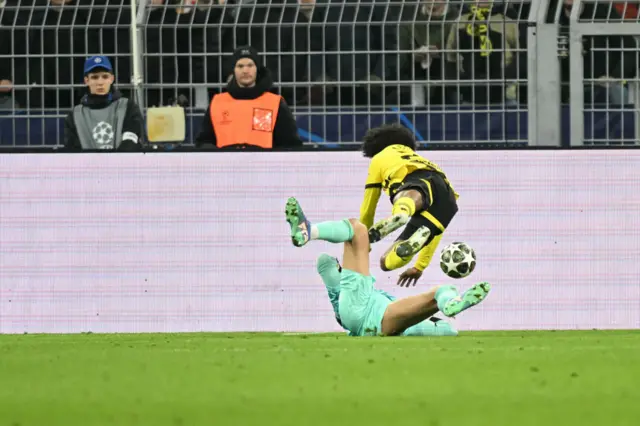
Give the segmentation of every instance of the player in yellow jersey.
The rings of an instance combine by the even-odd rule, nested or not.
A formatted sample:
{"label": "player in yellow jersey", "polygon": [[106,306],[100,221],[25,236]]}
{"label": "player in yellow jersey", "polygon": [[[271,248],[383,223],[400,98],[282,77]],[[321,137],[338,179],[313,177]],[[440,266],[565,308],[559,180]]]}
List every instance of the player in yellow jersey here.
{"label": "player in yellow jersey", "polygon": [[[370,243],[375,243],[402,226],[407,225],[394,244],[385,252],[380,261],[382,270],[387,271],[394,270],[408,264],[415,255],[419,253],[415,266],[402,273],[398,282],[400,286],[415,284],[429,264],[441,239],[441,235],[458,211],[457,201],[458,195],[439,166],[415,153],[416,144],[413,134],[406,128],[398,124],[393,124],[371,129],[364,138],[362,149],[365,157],[371,158],[360,215],[360,220],[369,230]],[[392,205],[392,215],[374,224],[373,223],[378,202],[382,191],[389,195]]]}

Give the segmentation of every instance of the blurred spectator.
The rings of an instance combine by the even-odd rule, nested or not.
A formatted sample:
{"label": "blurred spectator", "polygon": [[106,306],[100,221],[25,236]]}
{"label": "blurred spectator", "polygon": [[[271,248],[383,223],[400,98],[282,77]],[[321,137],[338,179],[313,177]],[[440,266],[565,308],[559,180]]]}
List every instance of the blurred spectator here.
{"label": "blurred spectator", "polygon": [[35,104],[58,110],[66,110],[74,106],[78,98],[73,85],[82,82],[82,75],[77,71],[82,69],[83,59],[87,55],[86,28],[89,10],[85,8],[77,8],[82,0],[50,0],[47,8],[42,10],[43,15],[30,25],[37,24],[42,27],[33,28],[34,32],[41,32],[42,36],[36,35],[37,39],[42,41],[41,51],[44,55],[40,64],[39,58],[30,58],[30,68],[32,75],[37,76],[38,82],[44,86],[42,101],[33,99],[30,106]]}
{"label": "blurred spectator", "polygon": [[81,101],[65,119],[65,148],[69,150],[101,150],[140,151],[144,133],[144,120],[138,107],[135,103],[124,97],[114,87],[114,70],[109,59],[104,56],[93,56],[86,60],[84,68],[84,79],[86,87],[86,92]]}
{"label": "blurred spectator", "polygon": [[[147,20],[144,24],[144,80],[148,85],[148,105],[168,105],[179,99],[202,108],[210,102],[205,84],[224,82],[233,72],[235,62],[221,59],[238,45],[250,44],[259,48],[282,96],[292,104],[299,100],[306,104],[349,105],[377,105],[395,99],[416,104],[457,102],[483,104],[517,101],[518,88],[513,80],[525,78],[527,69],[518,52],[526,40],[526,31],[520,31],[518,21],[526,18],[529,2],[467,1],[459,21],[456,3],[445,0],[424,0],[419,4],[387,0],[162,0],[148,0]],[[87,54],[100,53],[112,57],[115,73],[122,81],[121,90],[128,88],[131,75],[130,0],[0,0],[0,105],[13,107],[13,99],[20,107],[62,110],[72,107],[83,94],[75,87],[84,77],[77,72]],[[585,38],[585,77],[598,80],[594,89],[587,90],[587,98],[619,104],[629,101],[624,80],[636,76],[638,68],[637,45],[634,37],[598,36]],[[638,19],[638,1],[599,2],[587,1],[581,13],[581,18],[618,22],[622,19]],[[566,25],[573,0],[566,0],[561,22]],[[569,62],[566,54],[561,66],[564,81],[568,82]],[[467,80],[461,84],[446,84],[447,80]],[[407,81],[417,81],[413,93]]]}
{"label": "blurred spectator", "polygon": [[270,92],[272,88],[272,80],[268,69],[260,65],[258,53],[253,47],[245,46],[237,49],[233,56],[235,65],[234,74],[228,84],[226,92],[214,95],[204,117],[201,130],[196,140],[196,147],[211,146],[218,148],[240,148],[248,146],[268,149],[296,147],[303,145],[297,134],[296,122],[283,98]]}
{"label": "blurred spectator", "polygon": [[638,2],[628,1],[623,2],[615,2],[614,6],[617,12],[622,18],[623,20],[636,21],[640,18],[639,12],[639,8],[640,4]]}
{"label": "blurred spectator", "polygon": [[427,103],[444,103],[444,88],[442,80],[444,76],[444,48],[449,34],[459,15],[459,10],[454,6],[440,0],[424,0],[421,4],[406,6],[403,11],[402,20],[403,24],[399,29],[399,44],[401,52],[399,60],[402,80],[415,80],[419,82],[410,89],[403,89],[404,95],[401,99],[410,98],[410,102],[414,105],[423,105]]}
{"label": "blurred spectator", "polygon": [[19,12],[18,8],[21,4],[23,8],[34,7],[28,1],[6,0],[0,9],[0,104],[0,108],[13,108],[13,101],[24,106],[26,102],[26,89],[15,90],[14,86],[27,84],[28,78],[28,62],[25,56],[28,52],[29,32],[26,26],[27,22],[24,11]]}
{"label": "blurred spectator", "polygon": [[[224,53],[231,54],[237,45],[233,39],[233,33],[232,29],[237,15],[238,9],[232,0],[198,0],[199,10],[206,14],[204,33],[205,42],[204,48],[205,64],[205,72],[206,82],[215,84],[225,82],[229,74],[225,68]],[[219,93],[219,89],[209,89],[205,101],[207,107],[211,96],[215,93]],[[198,101],[198,108],[201,103]]]}
{"label": "blurred spectator", "polygon": [[83,57],[95,51],[112,58],[118,86],[125,97],[131,97],[130,86],[132,73],[131,54],[131,38],[130,34],[131,16],[131,0],[78,0],[79,4],[85,7],[89,16],[89,26],[81,29],[89,40],[87,53],[80,51],[76,52]]}
{"label": "blurred spectator", "polygon": [[497,103],[502,104],[505,100],[509,103],[516,102],[518,86],[512,81],[518,77],[517,54],[519,47],[519,29],[517,23],[506,16],[506,4],[482,1],[477,1],[461,16],[459,24],[452,28],[447,43],[447,55],[448,69],[445,76],[447,79],[474,80],[485,80],[462,85],[457,95],[462,103],[483,104]]}
{"label": "blurred spectator", "polygon": [[[386,93],[382,82],[397,79],[397,30],[400,11],[399,3],[390,5],[388,0],[370,0],[364,3],[357,0],[326,0],[322,2],[305,0],[305,9],[313,8],[311,15],[311,24],[318,24],[310,27],[310,50],[324,53],[311,58],[310,71],[306,78],[313,83],[309,92],[305,94],[303,101],[307,103],[318,103],[326,101],[331,104],[344,105],[356,104],[360,105],[379,104],[385,101]],[[322,93],[326,89],[329,100],[323,99]],[[341,82],[341,85],[332,86],[331,82]],[[397,89],[390,87],[390,92]]]}
{"label": "blurred spectator", "polygon": [[327,74],[327,55],[333,50],[335,50],[335,45],[329,42],[325,36],[325,29],[327,17],[328,6],[325,4],[316,4],[316,0],[298,0],[300,7],[300,13],[299,18],[301,25],[306,24],[304,27],[308,32],[310,55],[303,81],[311,83],[302,93],[300,98],[297,104],[303,105],[307,105],[311,104],[316,105],[327,103],[332,104],[336,103],[336,100],[331,101],[330,98],[335,98],[336,89],[335,80]]}
{"label": "blurred spectator", "polygon": [[[179,97],[186,100],[182,103],[205,108],[208,101],[207,89],[203,86],[207,80],[205,72],[205,52],[209,44],[209,36],[215,33],[218,29],[207,31],[207,10],[197,6],[199,2],[192,0],[151,0],[146,29],[146,81],[152,85],[164,85],[147,90],[147,105],[172,105]],[[201,85],[200,89],[191,89],[190,85]]]}
{"label": "blurred spectator", "polygon": [[11,30],[5,19],[4,8],[6,4],[6,0],[0,0],[0,110],[12,108],[11,93],[13,89],[13,79],[11,66],[13,62],[11,55],[12,51],[11,34]]}
{"label": "blurred spectator", "polygon": [[76,102],[75,90],[72,85],[80,81],[80,75],[73,73],[82,66],[82,57],[73,55],[83,55],[86,50],[86,46],[84,26],[87,19],[86,9],[77,9],[77,0],[24,0],[20,1],[8,1],[2,16],[0,40],[2,54],[12,58],[4,64],[1,73],[6,74],[3,78],[22,88],[14,91],[15,100],[20,106],[30,108],[70,109]]}
{"label": "blurred spectator", "polygon": [[0,109],[4,109],[5,107],[9,108],[11,103],[9,97],[13,87],[11,80],[4,78],[0,80]]}
{"label": "blurred spectator", "polygon": [[[599,36],[585,37],[583,41],[584,73],[584,78],[595,80],[595,82],[586,82],[584,103],[608,103],[612,105],[621,105],[629,103],[629,92],[625,80],[636,76],[638,69],[638,46],[634,37],[628,36],[603,35]],[[619,22],[621,18],[616,9],[605,3],[584,3],[579,18],[592,22],[597,20]],[[569,49],[560,54],[561,77],[563,84],[562,98],[564,102],[569,102],[569,90],[570,72]],[[570,16],[573,5],[573,0],[564,0],[564,8],[559,21],[562,26],[565,37],[569,29]]]}

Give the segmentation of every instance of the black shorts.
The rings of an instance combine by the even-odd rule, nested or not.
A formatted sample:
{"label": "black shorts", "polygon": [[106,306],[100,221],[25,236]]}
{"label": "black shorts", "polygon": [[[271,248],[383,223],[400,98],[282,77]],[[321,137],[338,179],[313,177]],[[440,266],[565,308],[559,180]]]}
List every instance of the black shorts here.
{"label": "black shorts", "polygon": [[418,170],[406,176],[402,183],[395,189],[394,195],[401,191],[411,189],[419,191],[422,194],[425,205],[423,209],[415,213],[410,220],[397,240],[405,240],[415,233],[415,231],[421,227],[426,226],[430,229],[431,235],[426,245],[436,236],[441,234],[448,226],[458,211],[457,201],[453,190],[446,182],[441,174],[435,172],[423,170]]}

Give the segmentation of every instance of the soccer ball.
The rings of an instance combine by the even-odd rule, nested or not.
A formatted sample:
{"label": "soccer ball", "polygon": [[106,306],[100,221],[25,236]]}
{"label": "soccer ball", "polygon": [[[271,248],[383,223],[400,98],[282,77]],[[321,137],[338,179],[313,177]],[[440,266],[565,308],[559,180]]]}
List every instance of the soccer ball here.
{"label": "soccer ball", "polygon": [[441,253],[440,264],[441,268],[446,275],[453,278],[464,278],[471,274],[475,268],[476,264],[476,256],[474,250],[467,244],[463,242],[453,242],[443,249]]}

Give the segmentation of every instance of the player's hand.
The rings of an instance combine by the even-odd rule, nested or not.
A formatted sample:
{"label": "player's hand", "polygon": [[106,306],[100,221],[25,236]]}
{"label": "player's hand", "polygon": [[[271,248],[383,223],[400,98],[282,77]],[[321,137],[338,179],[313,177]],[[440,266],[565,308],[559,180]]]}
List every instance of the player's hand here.
{"label": "player's hand", "polygon": [[415,286],[418,280],[421,276],[423,272],[413,267],[403,272],[400,276],[397,283],[400,287],[404,287]]}

